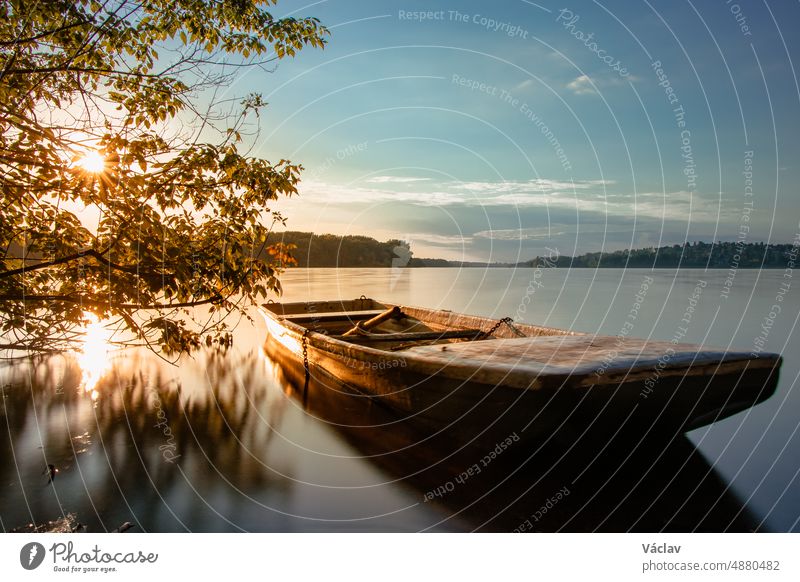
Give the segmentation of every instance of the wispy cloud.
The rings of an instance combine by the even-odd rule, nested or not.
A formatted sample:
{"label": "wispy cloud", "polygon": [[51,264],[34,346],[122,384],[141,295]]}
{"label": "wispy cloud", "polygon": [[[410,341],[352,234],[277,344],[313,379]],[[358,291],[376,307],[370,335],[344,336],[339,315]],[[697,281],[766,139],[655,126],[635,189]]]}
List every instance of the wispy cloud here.
{"label": "wispy cloud", "polygon": [[566,181],[539,178],[525,181],[512,181],[492,182],[482,181],[453,183],[463,190],[500,193],[509,192],[532,191],[539,192],[549,192],[561,190],[582,190],[613,185],[617,182],[606,180],[578,180]]}
{"label": "wispy cloud", "polygon": [[527,90],[532,87],[533,87],[534,83],[535,82],[531,79],[527,79],[514,86],[513,90],[516,91],[522,91]]}
{"label": "wispy cloud", "polygon": [[572,91],[575,95],[588,95],[597,93],[591,79],[586,75],[581,75],[576,78],[567,84],[566,87]]}
{"label": "wispy cloud", "polygon": [[473,237],[495,240],[513,241],[518,240],[548,240],[555,236],[566,234],[562,231],[554,231],[548,227],[537,227],[535,228],[503,229],[484,230],[474,233]]}
{"label": "wispy cloud", "polygon": [[430,233],[412,233],[405,235],[404,239],[411,243],[422,242],[432,246],[442,246],[449,247],[466,245],[472,242],[472,236],[456,235],[441,235]]}
{"label": "wispy cloud", "polygon": [[400,184],[429,181],[429,178],[421,177],[408,177],[386,176],[376,176],[363,181],[366,183],[375,183],[379,184],[396,183]]}
{"label": "wispy cloud", "polygon": [[423,207],[476,208],[490,207],[567,209],[572,211],[624,218],[648,218],[663,221],[713,221],[732,218],[732,210],[720,207],[718,201],[685,191],[666,192],[620,193],[614,190],[615,182],[606,180],[567,181],[542,179],[528,181],[474,182],[460,182],[428,183],[431,189],[423,188],[416,190],[402,187],[395,189],[376,187],[370,188],[311,182],[304,183],[300,191],[303,200],[322,204],[343,205],[353,204],[366,205],[397,203]]}
{"label": "wispy cloud", "polygon": [[387,189],[389,188],[351,186],[339,184],[330,184],[313,181],[306,181],[301,185],[300,192],[304,200],[338,205],[357,204],[404,203],[421,206],[446,206],[463,203],[465,194],[456,192],[439,190],[417,191]]}
{"label": "wispy cloud", "polygon": [[576,95],[590,95],[597,94],[600,89],[624,86],[630,83],[638,82],[642,79],[634,75],[629,75],[624,78],[614,75],[605,75],[601,74],[590,76],[584,74],[577,77],[565,85],[566,87]]}

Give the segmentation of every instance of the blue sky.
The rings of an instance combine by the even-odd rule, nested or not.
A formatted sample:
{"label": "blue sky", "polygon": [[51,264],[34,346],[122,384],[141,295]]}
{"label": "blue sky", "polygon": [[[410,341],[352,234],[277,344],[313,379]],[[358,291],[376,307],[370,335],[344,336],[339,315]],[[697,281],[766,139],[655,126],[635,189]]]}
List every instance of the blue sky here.
{"label": "blue sky", "polygon": [[800,6],[797,2],[716,1],[568,2],[365,2],[331,0],[311,3],[281,1],[275,15],[317,16],[333,33],[325,51],[306,50],[269,73],[253,69],[239,77],[230,90],[237,93],[260,91],[269,103],[253,153],[274,160],[286,157],[306,167],[300,196],[279,203],[291,229],[409,239],[416,256],[471,260],[523,260],[556,247],[561,254],[706,240],[790,241],[798,231],[798,150],[800,146],[800,94],[794,62],[798,62]]}

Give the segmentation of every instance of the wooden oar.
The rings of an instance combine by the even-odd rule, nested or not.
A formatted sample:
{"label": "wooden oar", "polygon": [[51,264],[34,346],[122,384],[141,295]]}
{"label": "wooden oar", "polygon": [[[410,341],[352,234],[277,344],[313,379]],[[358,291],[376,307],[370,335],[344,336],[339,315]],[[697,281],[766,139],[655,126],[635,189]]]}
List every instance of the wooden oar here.
{"label": "wooden oar", "polygon": [[363,333],[376,326],[390,319],[401,317],[402,313],[401,309],[397,306],[393,306],[393,307],[382,313],[366,321],[356,323],[355,326],[343,334],[343,336],[350,336]]}

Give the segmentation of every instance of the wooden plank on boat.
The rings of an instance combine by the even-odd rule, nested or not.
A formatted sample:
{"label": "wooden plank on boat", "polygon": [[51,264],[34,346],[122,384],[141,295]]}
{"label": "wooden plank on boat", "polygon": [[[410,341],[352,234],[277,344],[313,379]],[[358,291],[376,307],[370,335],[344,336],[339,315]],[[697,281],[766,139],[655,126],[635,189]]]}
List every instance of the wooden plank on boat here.
{"label": "wooden plank on boat", "polygon": [[342,321],[358,321],[367,320],[383,313],[383,310],[365,310],[361,311],[345,311],[322,313],[304,313],[279,316],[283,319],[297,324]]}
{"label": "wooden plank on boat", "polygon": [[[409,317],[423,321],[427,324],[445,328],[477,328],[487,331],[495,326],[499,320],[486,317],[467,315],[446,310],[437,310],[406,306],[402,306],[403,312]],[[515,321],[510,325],[500,325],[492,335],[496,338],[512,338],[519,337],[519,332],[526,336],[560,336],[585,335],[582,333],[573,331],[521,323]]]}
{"label": "wooden plank on boat", "polygon": [[441,366],[503,371],[507,374],[521,373],[536,376],[571,377],[574,384],[616,383],[623,377],[627,381],[649,377],[658,369],[659,377],[674,375],[705,375],[738,369],[770,368],[775,366],[777,356],[768,353],[762,358],[752,358],[749,353],[714,349],[703,349],[696,345],[628,338],[623,340],[612,336],[585,336],[545,336],[515,339],[500,339],[490,342],[469,342],[429,346],[412,347],[405,352]]}
{"label": "wooden plank on boat", "polygon": [[265,311],[273,313],[278,316],[310,314],[308,315],[340,312],[354,312],[368,310],[378,310],[383,311],[391,306],[366,298],[352,300],[320,301],[313,301],[289,303],[268,303],[261,306]]}
{"label": "wooden plank on boat", "polygon": [[362,335],[370,329],[377,326],[390,319],[399,319],[403,317],[401,309],[397,306],[392,306],[392,307],[366,321],[361,322],[357,322],[355,326],[344,334],[343,336]]}
{"label": "wooden plank on boat", "polygon": [[457,339],[474,339],[480,336],[483,332],[477,329],[467,329],[465,330],[431,331],[429,332],[393,333],[360,335],[336,335],[328,337],[356,343],[391,342],[406,342]]}

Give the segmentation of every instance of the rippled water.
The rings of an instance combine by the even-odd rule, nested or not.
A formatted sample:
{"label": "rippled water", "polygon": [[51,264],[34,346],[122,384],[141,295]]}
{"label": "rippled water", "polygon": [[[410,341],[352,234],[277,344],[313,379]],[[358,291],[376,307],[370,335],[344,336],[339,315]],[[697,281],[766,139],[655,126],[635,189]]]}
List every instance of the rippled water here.
{"label": "rippled water", "polygon": [[[800,511],[797,363],[798,288],[779,296],[784,271],[739,271],[731,282],[726,271],[439,269],[297,269],[284,274],[285,301],[367,297],[496,317],[513,316],[529,322],[589,332],[617,334],[640,296],[632,335],[670,340],[678,332],[684,341],[752,350],[758,341],[785,357],[778,392],[765,404],[669,442],[639,442],[637,435],[620,434],[613,443],[598,443],[577,431],[572,442],[516,450],[513,443],[482,466],[486,450],[448,440],[446,435],[426,433],[379,408],[312,383],[304,403],[291,383],[259,349],[266,333],[261,319],[238,326],[234,348],[226,352],[202,351],[171,367],[147,353],[127,351],[107,355],[101,345],[80,360],[62,356],[2,369],[2,407],[0,411],[0,526],[6,531],[60,520],[89,531],[108,531],[130,521],[140,531],[278,531],[559,530],[798,531]],[[465,473],[477,463],[480,473]]]}

